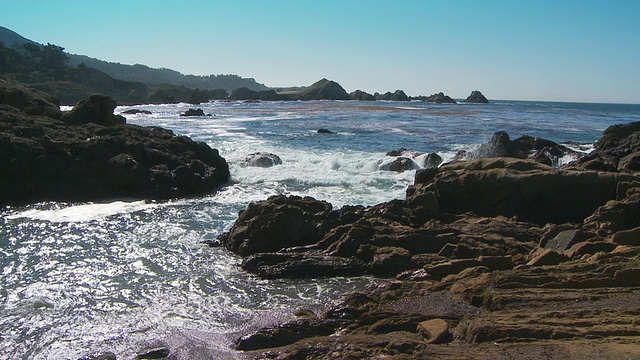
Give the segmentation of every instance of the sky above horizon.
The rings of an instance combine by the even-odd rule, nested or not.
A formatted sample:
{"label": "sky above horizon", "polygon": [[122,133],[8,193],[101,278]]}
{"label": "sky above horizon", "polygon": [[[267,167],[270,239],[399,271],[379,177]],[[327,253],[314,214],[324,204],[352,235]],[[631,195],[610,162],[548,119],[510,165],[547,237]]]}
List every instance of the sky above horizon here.
{"label": "sky above horizon", "polygon": [[234,74],[251,78],[270,87],[309,85],[323,77],[337,81],[349,92],[359,89],[370,93],[403,90],[410,96],[429,95],[441,91],[455,98],[465,98],[473,90],[479,90],[490,99],[640,103],[640,0],[485,1],[469,0],[447,1],[407,0],[402,1],[286,0],[255,1],[154,0],[94,2],[88,1],[1,0],[0,24],[33,41],[60,45],[69,53],[86,55],[108,61],[174,69],[186,74]]}

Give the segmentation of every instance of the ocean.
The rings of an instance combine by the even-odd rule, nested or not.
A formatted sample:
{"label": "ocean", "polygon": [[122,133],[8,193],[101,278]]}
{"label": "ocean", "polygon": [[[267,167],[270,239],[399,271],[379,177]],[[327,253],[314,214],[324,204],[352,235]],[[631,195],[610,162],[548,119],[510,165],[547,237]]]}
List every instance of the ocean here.
{"label": "ocean", "polygon": [[[380,284],[384,280],[370,277],[265,281],[244,272],[239,267],[241,259],[222,248],[206,246],[232,225],[238,214],[247,204],[278,194],[310,196],[330,202],[336,208],[346,205],[371,205],[403,197],[407,186],[412,184],[415,170],[398,173],[380,169],[392,159],[384,153],[403,147],[417,154],[437,153],[447,162],[463,150],[469,152],[491,139],[494,132],[504,130],[514,139],[525,134],[560,142],[586,153],[609,125],[640,121],[640,105],[505,101],[495,101],[489,104],[436,104],[417,102],[316,101],[304,102],[215,102],[195,106],[187,104],[148,105],[117,107],[116,114],[132,108],[152,111],[152,115],[125,115],[129,123],[145,126],[160,126],[217,148],[230,165],[231,182],[216,193],[168,201],[144,201],[133,199],[91,203],[46,202],[0,209],[0,359],[76,359],[94,352],[112,351],[121,359],[134,358],[137,351],[160,345],[169,347],[178,359],[228,359],[243,358],[230,347],[234,339],[247,331],[292,318],[294,310],[302,308],[318,312],[342,293]],[[279,155],[283,164],[267,168],[242,166],[244,157],[257,151]],[[179,114],[196,106],[212,116],[183,118]],[[317,133],[319,129],[331,130],[330,134]],[[561,164],[573,160],[563,157]]]}

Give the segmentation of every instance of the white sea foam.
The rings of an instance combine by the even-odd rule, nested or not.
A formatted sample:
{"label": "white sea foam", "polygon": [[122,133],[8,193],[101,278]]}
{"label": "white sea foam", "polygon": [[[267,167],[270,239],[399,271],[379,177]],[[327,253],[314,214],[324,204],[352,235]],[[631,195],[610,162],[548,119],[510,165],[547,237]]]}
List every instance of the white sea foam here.
{"label": "white sea foam", "polygon": [[57,209],[49,209],[45,210],[33,209],[28,210],[6,216],[7,220],[24,219],[40,220],[52,222],[86,222],[105,218],[109,216],[143,210],[152,208],[156,205],[142,201],[134,201],[132,202],[118,201],[107,203],[91,203],[64,207]]}

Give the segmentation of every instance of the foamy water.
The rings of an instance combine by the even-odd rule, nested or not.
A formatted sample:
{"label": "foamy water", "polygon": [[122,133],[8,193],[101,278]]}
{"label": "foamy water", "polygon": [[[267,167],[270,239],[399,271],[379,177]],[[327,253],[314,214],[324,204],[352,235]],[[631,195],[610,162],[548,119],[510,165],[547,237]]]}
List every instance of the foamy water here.
{"label": "foamy water", "polygon": [[[161,126],[216,147],[229,163],[233,181],[217,193],[192,198],[152,202],[136,200],[84,203],[40,203],[2,210],[0,222],[0,359],[74,359],[95,351],[112,351],[125,360],[143,348],[164,343],[181,359],[232,359],[240,356],[229,347],[233,339],[248,329],[288,318],[299,306],[319,311],[343,292],[358,289],[378,281],[371,278],[263,281],[243,272],[238,266],[241,260],[223,249],[204,246],[230,227],[246,204],[277,194],[308,195],[331,202],[335,208],[348,204],[371,205],[403,197],[407,186],[413,182],[414,171],[399,173],[380,170],[380,165],[391,160],[384,153],[402,147],[421,153],[438,152],[447,162],[460,150],[473,151],[496,131],[505,130],[514,138],[527,134],[556,141],[592,144],[608,125],[640,120],[640,106],[619,105],[501,102],[485,105],[439,105],[419,103],[367,102],[289,102],[267,103],[217,102],[206,104],[149,105],[134,107],[152,111],[152,115],[126,115],[128,122],[145,126]],[[280,156],[283,164],[269,168],[241,167],[245,155],[264,151]],[[211,117],[187,118],[178,115],[191,107],[202,108]],[[317,134],[320,128],[332,130],[334,134]],[[118,107],[118,113],[132,107]]]}

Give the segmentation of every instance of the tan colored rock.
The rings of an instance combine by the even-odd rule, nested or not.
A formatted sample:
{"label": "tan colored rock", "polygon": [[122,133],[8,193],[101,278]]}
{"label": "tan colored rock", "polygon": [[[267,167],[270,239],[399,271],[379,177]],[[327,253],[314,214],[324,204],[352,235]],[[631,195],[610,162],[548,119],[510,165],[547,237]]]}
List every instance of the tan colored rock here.
{"label": "tan colored rock", "polygon": [[635,228],[616,232],[612,237],[612,242],[616,244],[625,245],[629,245],[640,246],[640,226]]}
{"label": "tan colored rock", "polygon": [[570,249],[564,251],[564,254],[573,259],[586,254],[594,254],[598,252],[609,252],[613,251],[616,247],[616,245],[612,243],[604,241],[598,241],[594,242],[584,242],[573,245]]}
{"label": "tan colored rock", "polygon": [[566,261],[571,260],[567,256],[552,249],[546,249],[532,259],[527,263],[527,266],[537,266],[552,265],[556,265]]}
{"label": "tan colored rock", "polygon": [[446,342],[449,339],[450,335],[448,323],[444,319],[436,318],[419,323],[417,329],[427,340],[427,343],[432,344],[438,344]]}

